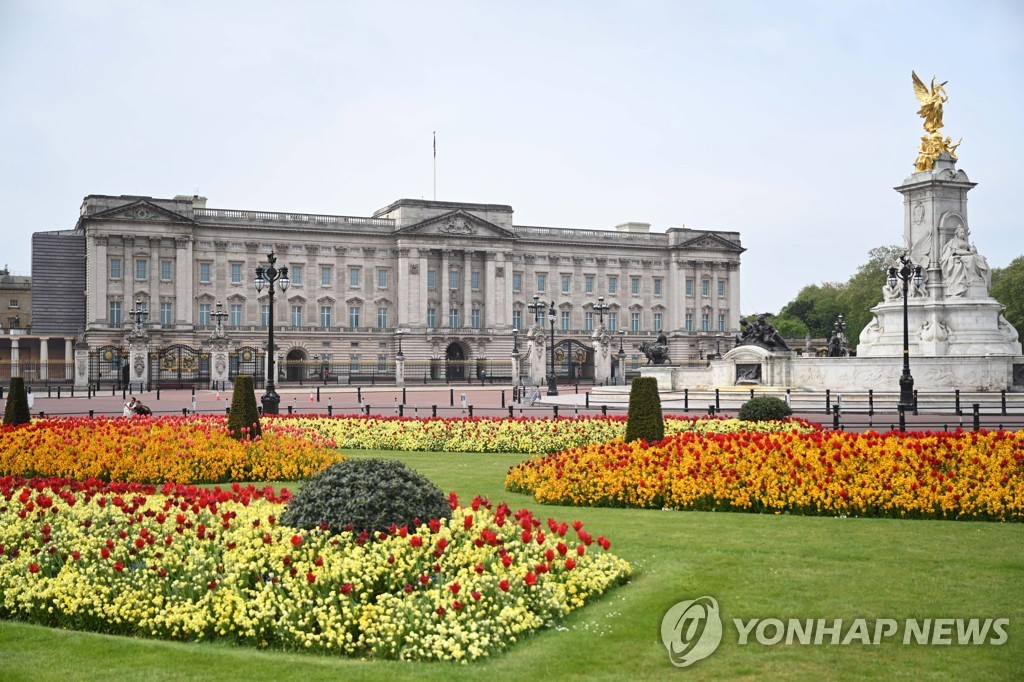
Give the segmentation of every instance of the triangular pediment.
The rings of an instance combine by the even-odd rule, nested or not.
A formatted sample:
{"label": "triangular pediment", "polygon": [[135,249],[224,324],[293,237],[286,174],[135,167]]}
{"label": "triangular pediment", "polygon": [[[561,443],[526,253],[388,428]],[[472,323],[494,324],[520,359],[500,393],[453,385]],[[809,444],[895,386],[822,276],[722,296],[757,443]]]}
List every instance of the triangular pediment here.
{"label": "triangular pediment", "polygon": [[395,234],[402,235],[426,235],[459,238],[508,239],[515,239],[515,233],[463,210],[458,210],[443,214],[397,230]]}
{"label": "triangular pediment", "polygon": [[679,244],[674,248],[680,250],[689,250],[722,251],[734,253],[742,253],[745,249],[717,235],[708,233],[700,235]]}
{"label": "triangular pediment", "polygon": [[88,217],[93,220],[122,220],[127,221],[189,223],[195,222],[187,217],[164,208],[146,200],[140,200],[125,205],[103,211]]}

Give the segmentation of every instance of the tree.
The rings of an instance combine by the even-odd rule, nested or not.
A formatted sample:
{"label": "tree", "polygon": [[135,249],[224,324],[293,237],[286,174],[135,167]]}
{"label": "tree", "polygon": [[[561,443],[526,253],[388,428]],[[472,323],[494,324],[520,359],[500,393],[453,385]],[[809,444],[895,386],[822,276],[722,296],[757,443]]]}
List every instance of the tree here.
{"label": "tree", "polygon": [[1017,256],[1007,267],[993,269],[991,292],[992,297],[1007,307],[1003,315],[1019,332],[1024,333],[1024,256]]}
{"label": "tree", "polygon": [[24,381],[23,377],[11,377],[9,391],[3,421],[4,425],[17,425],[29,423],[31,418]]}
{"label": "tree", "polygon": [[235,381],[231,407],[228,423],[229,432],[235,439],[258,438],[261,434],[261,429],[258,410],[255,397],[253,377],[248,375],[238,375]]}
{"label": "tree", "polygon": [[805,286],[794,299],[784,307],[772,322],[785,338],[803,338],[807,333],[816,338],[827,338],[831,333],[841,313],[846,324],[846,337],[855,345],[863,328],[869,323],[872,317],[870,309],[882,301],[882,290],[889,268],[905,250],[901,247],[892,245],[873,248],[868,253],[868,261],[845,283],[832,282]]}

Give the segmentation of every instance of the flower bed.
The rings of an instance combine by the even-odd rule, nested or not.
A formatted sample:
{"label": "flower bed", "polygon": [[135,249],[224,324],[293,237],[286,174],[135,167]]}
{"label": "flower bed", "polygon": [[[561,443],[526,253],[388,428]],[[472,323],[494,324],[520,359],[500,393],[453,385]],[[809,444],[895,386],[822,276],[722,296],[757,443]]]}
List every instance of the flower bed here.
{"label": "flower bed", "polygon": [[260,438],[240,442],[228,436],[226,416],[178,416],[148,419],[68,418],[39,420],[19,427],[0,427],[0,475],[43,476],[61,476],[78,479],[94,478],[110,481],[205,483],[240,481],[294,480],[307,477],[341,458],[332,441],[311,431],[300,429],[288,420],[271,420],[274,426]]}
{"label": "flower bed", "polygon": [[572,449],[523,462],[509,471],[505,484],[507,490],[532,494],[541,502],[584,505],[836,515],[1024,521],[1024,432],[998,432],[852,434],[843,432],[781,433],[680,434],[656,444],[611,442]]}
{"label": "flower bed", "polygon": [[[341,448],[413,451],[495,452],[533,454],[550,452],[612,440],[625,434],[626,417],[531,418],[432,418],[342,416],[336,417],[295,418],[290,420],[303,429],[316,432],[332,440]],[[665,434],[692,433],[708,434],[733,432],[739,430],[764,432],[791,431],[811,432],[821,428],[801,420],[749,423],[737,419],[665,418]],[[272,425],[281,424],[284,420],[273,420]]]}
{"label": "flower bed", "polygon": [[544,627],[630,575],[629,564],[608,552],[610,544],[604,537],[593,538],[581,525],[537,520],[525,509],[513,514],[504,504],[494,507],[480,497],[464,508],[452,497],[453,518],[412,529],[402,528],[372,541],[346,533],[334,536],[322,531],[299,531],[276,524],[289,492],[234,486],[228,491],[166,484],[162,487],[48,479],[25,480],[8,477],[0,479],[0,616],[68,628],[192,641],[227,640],[259,647],[279,647],[408,660],[472,660],[509,647],[522,634]]}

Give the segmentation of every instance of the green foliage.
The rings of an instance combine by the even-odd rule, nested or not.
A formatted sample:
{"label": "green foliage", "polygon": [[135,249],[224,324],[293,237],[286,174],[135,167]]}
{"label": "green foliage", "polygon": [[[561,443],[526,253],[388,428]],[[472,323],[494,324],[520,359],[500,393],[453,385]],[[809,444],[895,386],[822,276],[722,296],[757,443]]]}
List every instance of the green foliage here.
{"label": "green foliage", "polygon": [[236,439],[255,438],[261,436],[261,429],[254,391],[254,380],[252,376],[246,375],[241,375],[236,377],[228,422],[229,433]]}
{"label": "green foliage", "polygon": [[5,410],[3,424],[6,425],[17,425],[29,423],[31,419],[23,377],[11,377],[9,391]]}
{"label": "green foliage", "polygon": [[809,331],[807,325],[801,319],[785,317],[774,317],[771,321],[781,336],[786,339],[805,339]]}
{"label": "green foliage", "polygon": [[905,251],[900,246],[879,246],[868,251],[868,261],[845,283],[834,282],[805,286],[793,301],[784,306],[777,317],[771,321],[786,339],[803,339],[808,332],[812,337],[820,339],[828,338],[839,315],[842,314],[847,325],[845,333],[851,344],[855,346],[864,327],[870,322],[872,316],[870,309],[882,301],[882,288],[885,282],[889,266]]}
{"label": "green foliage", "polygon": [[664,424],[661,405],[657,387],[657,380],[652,377],[636,377],[632,381],[625,438],[626,442],[641,439],[651,442],[659,441],[664,438]]}
{"label": "green foliage", "polygon": [[1007,307],[1003,316],[1020,332],[1024,333],[1024,256],[1018,256],[1007,267],[993,269],[992,276],[991,296]]}
{"label": "green foliage", "polygon": [[785,401],[773,396],[760,396],[751,399],[741,406],[737,416],[740,420],[757,422],[764,421],[772,421],[784,419],[792,415],[791,407]]}
{"label": "green foliage", "polygon": [[299,528],[310,529],[326,525],[330,531],[337,533],[350,527],[355,532],[387,531],[392,525],[413,527],[418,522],[449,518],[451,510],[446,497],[441,489],[425,477],[396,460],[372,459],[353,459],[331,465],[303,483],[281,517],[282,523]]}

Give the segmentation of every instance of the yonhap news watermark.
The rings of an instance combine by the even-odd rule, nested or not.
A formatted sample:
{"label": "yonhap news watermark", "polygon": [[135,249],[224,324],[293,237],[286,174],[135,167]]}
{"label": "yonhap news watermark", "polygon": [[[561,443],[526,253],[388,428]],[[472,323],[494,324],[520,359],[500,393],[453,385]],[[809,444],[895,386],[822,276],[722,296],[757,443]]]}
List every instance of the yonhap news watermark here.
{"label": "yonhap news watermark", "polygon": [[[768,618],[731,619],[735,632],[736,644],[742,646],[876,646],[887,642],[902,645],[957,646],[1000,646],[1008,640],[1009,618],[851,618]],[[726,635],[717,600],[709,596],[702,597],[678,602],[665,613],[661,625],[661,635],[672,665],[686,667],[712,655]]]}

